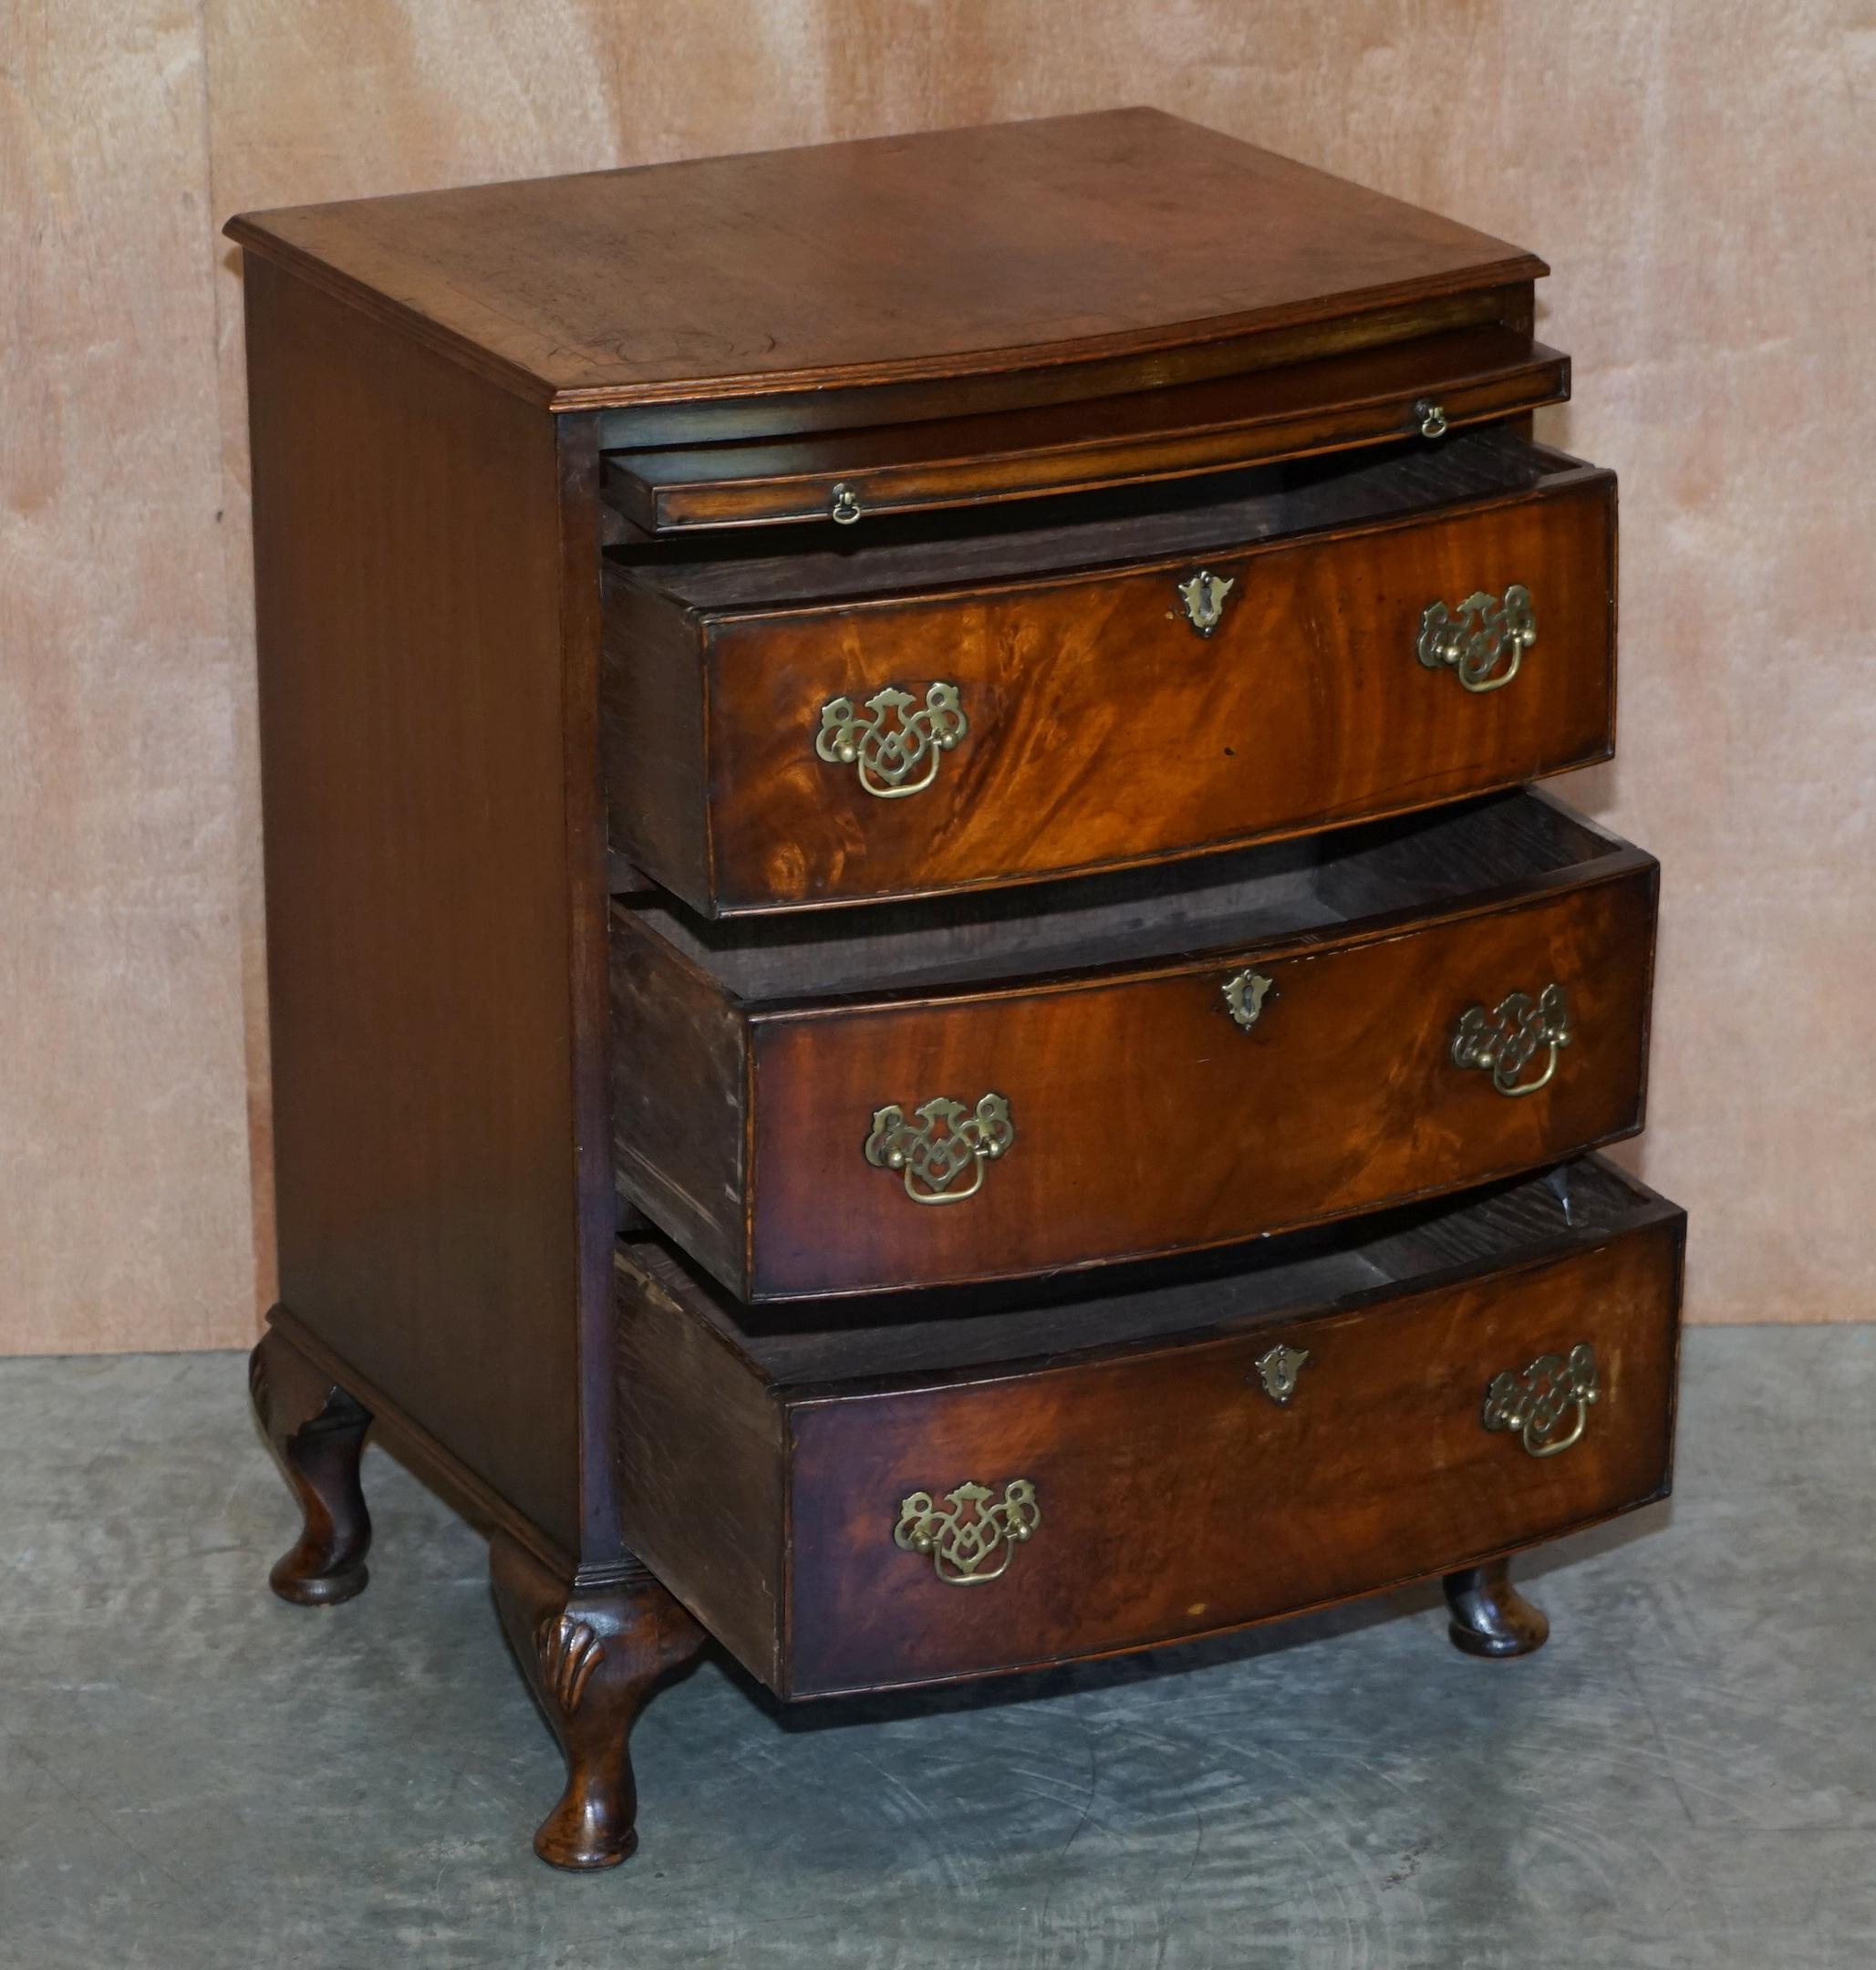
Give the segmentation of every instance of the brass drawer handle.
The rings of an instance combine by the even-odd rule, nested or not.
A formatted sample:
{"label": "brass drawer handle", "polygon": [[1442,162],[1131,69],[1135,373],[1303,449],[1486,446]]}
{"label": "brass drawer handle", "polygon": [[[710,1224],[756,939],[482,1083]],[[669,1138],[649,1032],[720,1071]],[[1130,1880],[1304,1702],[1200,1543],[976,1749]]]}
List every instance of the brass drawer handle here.
{"label": "brass drawer handle", "polygon": [[[1482,1421],[1486,1430],[1516,1433],[1528,1455],[1546,1458],[1569,1449],[1583,1436],[1589,1406],[1598,1400],[1594,1347],[1586,1343],[1573,1346],[1567,1358],[1547,1353],[1535,1360],[1519,1375],[1508,1372],[1495,1376],[1486,1395]],[[1573,1419],[1566,1436],[1557,1432],[1573,1410]]]}
{"label": "brass drawer handle", "polygon": [[[1547,1086],[1556,1072],[1560,1052],[1570,1042],[1571,1033],[1567,996],[1561,984],[1551,982],[1535,999],[1521,990],[1508,994],[1488,1013],[1482,1004],[1475,1004],[1459,1016],[1449,1053],[1455,1066],[1487,1073],[1497,1092],[1512,1098],[1531,1094]],[[1519,1084],[1518,1078],[1541,1046],[1549,1049],[1548,1063],[1538,1078]]]}
{"label": "brass drawer handle", "polygon": [[1448,428],[1448,422],[1442,405],[1435,400],[1424,398],[1415,400],[1412,408],[1412,414],[1423,437],[1436,439],[1445,434]]}
{"label": "brass drawer handle", "polygon": [[834,483],[831,490],[829,514],[834,523],[845,525],[855,524],[861,516],[861,507],[857,499],[846,483],[843,482]]}
{"label": "brass drawer handle", "polygon": [[880,799],[903,798],[922,791],[935,780],[942,754],[952,750],[969,731],[957,685],[940,680],[929,685],[922,710],[910,710],[916,698],[896,686],[886,686],[866,700],[863,714],[847,697],[837,697],[822,707],[814,751],[827,763],[855,766],[863,791]]}
{"label": "brass drawer handle", "polygon": [[1197,575],[1176,585],[1183,611],[1189,624],[1202,638],[1208,638],[1221,621],[1226,600],[1236,586],[1236,579],[1221,576],[1207,569],[1201,569]]}
{"label": "brass drawer handle", "polygon": [[[864,1152],[867,1162],[876,1167],[902,1172],[907,1195],[920,1205],[948,1205],[967,1200],[980,1189],[987,1163],[1002,1156],[1013,1141],[1015,1132],[1004,1096],[987,1092],[970,1111],[963,1103],[938,1096],[916,1109],[917,1123],[908,1122],[899,1105],[887,1105],[875,1112]],[[961,1188],[951,1187],[968,1173],[970,1181]]]}
{"label": "brass drawer handle", "polygon": [[1017,1478],[1005,1484],[1002,1500],[990,1505],[991,1489],[969,1480],[946,1494],[947,1509],[941,1509],[928,1492],[917,1491],[904,1499],[893,1539],[898,1549],[931,1557],[938,1580],[959,1587],[987,1583],[1000,1577],[1010,1565],[1015,1545],[1027,1541],[1041,1523],[1033,1482]]}
{"label": "brass drawer handle", "polygon": [[1454,612],[1442,600],[1430,604],[1423,613],[1417,645],[1418,660],[1429,669],[1452,669],[1465,690],[1479,695],[1504,688],[1518,675],[1524,652],[1536,641],[1537,628],[1531,596],[1527,587],[1513,584],[1498,597],[1482,591],[1467,596]]}

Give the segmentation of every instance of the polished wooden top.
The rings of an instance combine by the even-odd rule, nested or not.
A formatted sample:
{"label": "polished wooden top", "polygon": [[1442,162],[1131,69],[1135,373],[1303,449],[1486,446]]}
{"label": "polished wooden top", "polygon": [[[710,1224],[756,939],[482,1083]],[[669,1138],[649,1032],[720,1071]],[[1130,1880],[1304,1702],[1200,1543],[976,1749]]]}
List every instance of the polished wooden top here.
{"label": "polished wooden top", "polygon": [[422,338],[555,410],[961,378],[1178,348],[1415,301],[1526,283],[1548,270],[1530,254],[1457,223],[1154,109],[1129,109],[275,211],[234,218],[226,230],[244,245],[396,319]]}

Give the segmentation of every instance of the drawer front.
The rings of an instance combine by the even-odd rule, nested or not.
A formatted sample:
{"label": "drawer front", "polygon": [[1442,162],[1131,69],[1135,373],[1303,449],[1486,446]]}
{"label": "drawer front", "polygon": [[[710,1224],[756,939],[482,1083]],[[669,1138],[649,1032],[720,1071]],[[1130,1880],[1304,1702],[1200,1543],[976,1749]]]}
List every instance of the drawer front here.
{"label": "drawer front", "polygon": [[[710,892],[688,900],[723,910],[908,895],[1141,862],[1415,807],[1526,781],[1608,755],[1612,722],[1614,482],[1600,474],[1561,492],[1461,513],[1080,579],[717,621],[707,650]],[[658,853],[655,832],[628,825],[623,847]],[[1443,656],[1465,645],[1464,669]]]}
{"label": "drawer front", "polygon": [[998,1381],[797,1405],[792,1414],[791,1693],[810,1695],[976,1674],[1188,1637],[1445,1571],[1590,1523],[1664,1493],[1670,1467],[1680,1256],[1679,1224],[1658,1223],[1566,1259],[1233,1339]]}
{"label": "drawer front", "polygon": [[[1338,945],[957,1000],[756,1020],[753,1039],[751,1298],[933,1284],[1215,1245],[1536,1167],[1640,1126],[1656,876],[1652,865],[1538,902]],[[955,1109],[920,1116],[934,1100]]]}

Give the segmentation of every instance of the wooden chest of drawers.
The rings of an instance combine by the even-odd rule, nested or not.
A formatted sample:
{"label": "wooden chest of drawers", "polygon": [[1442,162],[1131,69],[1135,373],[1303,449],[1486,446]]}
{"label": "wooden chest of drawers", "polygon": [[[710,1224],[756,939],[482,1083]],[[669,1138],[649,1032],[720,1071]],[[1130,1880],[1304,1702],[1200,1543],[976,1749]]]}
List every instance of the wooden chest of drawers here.
{"label": "wooden chest of drawers", "polygon": [[787,1698],[933,1682],[1167,1643],[1440,1573],[1462,1648],[1523,1654],[1544,1624],[1507,1582],[1506,1554],[1662,1496],[1670,1475],[1683,1218],[1594,1153],[1643,1123],[1657,868],[1528,783],[1609,755],[1614,731],[1615,482],[1533,441],[1528,412],[1568,394],[1568,361],[1533,340],[1530,254],[1155,112],[1127,112],[251,216],[230,227],[246,251],[282,1297],[253,1370],[256,1406],[306,1515],[273,1583],[290,1601],[339,1602],[366,1584],[359,1449],[375,1417],[489,1529],[502,1621],[568,1757],[567,1789],[535,1841],[559,1865],[606,1866],[636,1842],[627,1732],[649,1690],[712,1636]]}

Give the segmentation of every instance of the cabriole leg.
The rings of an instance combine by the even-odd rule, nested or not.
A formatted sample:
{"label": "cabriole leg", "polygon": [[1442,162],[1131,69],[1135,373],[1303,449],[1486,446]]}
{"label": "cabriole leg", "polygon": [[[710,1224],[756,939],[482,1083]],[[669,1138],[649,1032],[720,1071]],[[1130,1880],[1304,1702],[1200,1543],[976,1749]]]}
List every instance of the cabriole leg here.
{"label": "cabriole leg", "polygon": [[254,1412],[300,1506],[304,1526],[296,1544],[275,1564],[269,1582],[281,1598],[302,1605],[334,1605],[362,1592],[368,1577],[365,1562],[372,1529],[359,1482],[359,1464],[371,1415],[359,1403],[315,1365],[277,1331],[270,1331],[252,1352],[249,1376]]}
{"label": "cabriole leg", "polygon": [[1449,1633],[1455,1646],[1470,1654],[1495,1660],[1529,1654],[1543,1645],[1549,1634],[1549,1622],[1542,1612],[1525,1600],[1508,1581],[1508,1560],[1500,1559],[1446,1575],[1443,1583],[1451,1618]]}
{"label": "cabriole leg", "polygon": [[534,1835],[534,1850],[544,1861],[565,1869],[600,1869],[622,1862],[636,1849],[636,1788],[629,1751],[629,1732],[647,1700],[659,1685],[695,1659],[706,1638],[697,1622],[642,1567],[597,1589],[571,1586],[513,1540],[498,1532],[491,1543],[492,1586],[505,1633],[566,1757],[567,1779],[562,1798]]}

